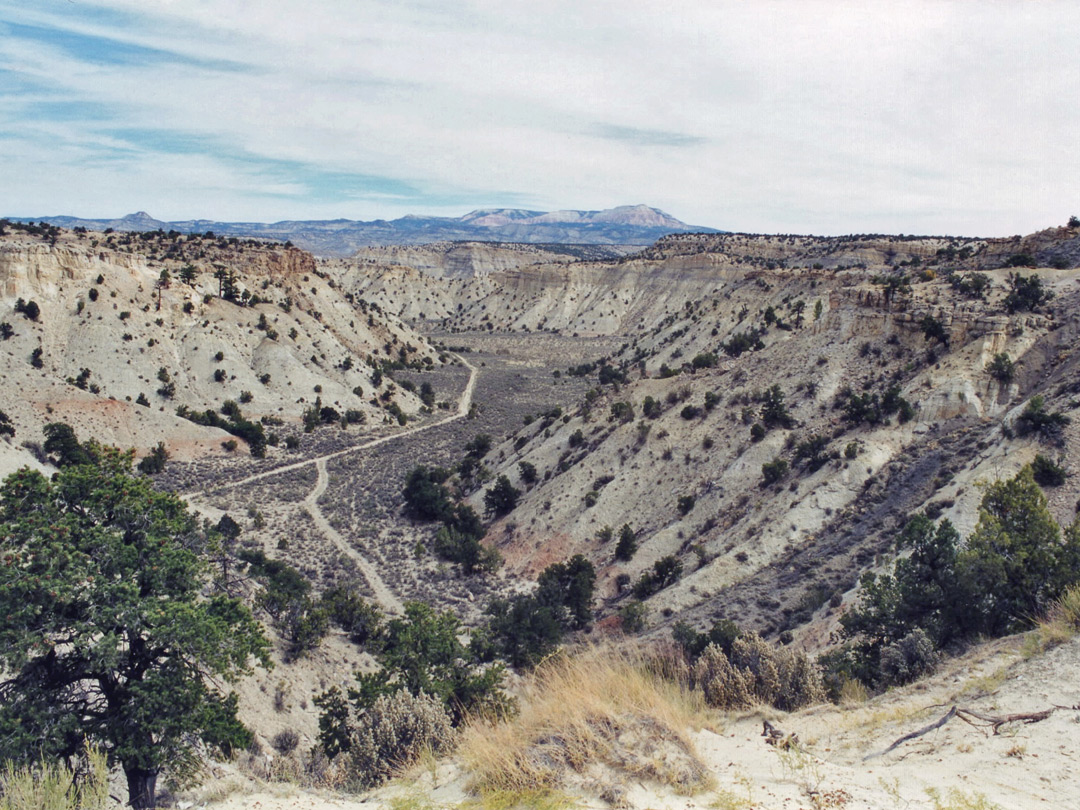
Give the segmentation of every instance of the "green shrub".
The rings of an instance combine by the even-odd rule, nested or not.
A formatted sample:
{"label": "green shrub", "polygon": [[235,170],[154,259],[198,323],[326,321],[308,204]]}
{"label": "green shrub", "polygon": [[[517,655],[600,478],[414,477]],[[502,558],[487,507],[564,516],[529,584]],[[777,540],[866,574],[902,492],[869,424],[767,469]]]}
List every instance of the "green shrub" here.
{"label": "green shrub", "polygon": [[478,434],[465,445],[465,455],[458,465],[457,470],[462,479],[467,481],[484,469],[481,460],[490,450],[493,444],[493,438],[487,434]]}
{"label": "green shrub", "polygon": [[671,554],[655,561],[652,571],[644,571],[634,585],[633,591],[636,598],[642,600],[678,581],[681,576],[683,569],[682,563]]}
{"label": "green shrub", "polygon": [[672,632],[672,640],[681,647],[686,657],[691,663],[695,662],[710,644],[717,645],[726,655],[730,654],[734,641],[742,635],[742,631],[733,621],[726,619],[718,619],[706,633],[695,631],[689,624],[681,621],[676,623]]}
{"label": "green shrub", "polygon": [[1067,476],[1065,469],[1041,454],[1037,454],[1031,466],[1034,480],[1042,486],[1059,486],[1065,483]]}
{"label": "green shrub", "polygon": [[761,411],[761,423],[768,429],[776,427],[789,428],[793,426],[793,420],[785,405],[783,392],[779,384],[775,384],[765,391]]}
{"label": "green shrub", "polygon": [[487,623],[474,633],[470,645],[473,654],[479,661],[489,661],[499,656],[516,668],[528,668],[534,666],[555,650],[563,639],[564,629],[559,621],[556,607],[541,603],[534,594],[520,594],[509,599],[499,598],[493,599],[486,609]]}
{"label": "green shrub", "polygon": [[651,419],[658,418],[662,413],[662,404],[651,396],[646,396],[642,404],[642,413],[644,417]]}
{"label": "green shrub", "polygon": [[949,276],[949,281],[954,290],[970,298],[985,299],[986,292],[991,286],[990,278],[983,272],[972,272],[962,275],[954,273]]}
{"label": "green shrub", "polygon": [[419,465],[411,470],[406,479],[402,494],[406,503],[405,510],[408,516],[421,520],[446,520],[452,513],[453,505],[449,490],[443,484],[450,476],[450,472],[444,468]]}
{"label": "green shrub", "polygon": [[805,465],[808,472],[813,472],[821,468],[828,460],[827,450],[828,438],[814,433],[808,438],[798,443],[795,450],[796,459],[805,460]]}
{"label": "green shrub", "polygon": [[150,475],[161,473],[165,468],[169,455],[162,441],[158,442],[151,452],[140,461],[138,465],[139,471],[145,474]]}
{"label": "green shrub", "polygon": [[635,533],[632,529],[629,524],[624,524],[619,533],[619,538],[614,553],[615,559],[621,561],[628,561],[632,559],[637,550],[637,538]]}
{"label": "green shrub", "polygon": [[525,461],[521,461],[518,466],[520,478],[525,485],[530,485],[536,482],[538,478],[537,469],[532,463]]}
{"label": "green shrub", "polygon": [[748,331],[735,333],[730,336],[729,340],[721,344],[722,350],[731,357],[738,357],[746,351],[756,351],[764,348],[764,344],[761,339],[766,330],[751,327]]}
{"label": "green shrub", "polygon": [[506,515],[515,508],[522,492],[514,487],[507,476],[501,474],[496,480],[495,484],[485,492],[484,502],[487,513],[498,517]]}
{"label": "green shrub", "polygon": [[648,610],[647,606],[643,602],[636,600],[631,600],[621,607],[618,613],[620,620],[622,630],[627,633],[636,633],[644,630],[647,622]]}
{"label": "green shrub", "polygon": [[680,514],[684,516],[693,510],[697,499],[692,495],[685,495],[679,497],[677,501],[677,508]]}
{"label": "green shrub", "polygon": [[877,393],[867,392],[856,394],[849,387],[845,387],[837,394],[836,405],[844,410],[843,418],[847,421],[854,424],[865,422],[873,425],[882,423],[887,417],[896,414],[899,422],[905,423],[915,416],[915,409],[900,393],[900,387],[895,385],[885,390],[880,397]]}
{"label": "green shrub", "polygon": [[[897,656],[911,653],[901,642],[919,629],[937,649],[955,640],[982,634],[996,636],[1026,628],[1080,578],[1080,519],[1068,528],[1064,536],[1048,510],[1046,498],[1035,481],[1030,465],[1011,478],[988,486],[981,503],[979,523],[965,545],[947,519],[936,526],[926,515],[913,516],[896,542],[899,548],[911,547],[911,554],[896,561],[891,574],[864,574],[856,603],[839,618],[845,636],[853,641],[845,651],[836,654],[832,665],[872,686],[903,672]],[[881,669],[884,650],[898,644],[885,669]],[[921,639],[917,636],[907,642],[910,649]]]}
{"label": "green shrub", "polygon": [[1025,277],[1017,273],[1009,274],[1010,291],[1004,301],[1004,306],[1009,313],[1028,311],[1037,311],[1041,305],[1050,301],[1054,296],[1053,292],[1045,288],[1042,279],[1034,275]]}
{"label": "green shrub", "polygon": [[[496,571],[503,561],[497,549],[486,547],[480,541],[484,531],[475,531],[464,530],[455,525],[457,515],[454,520],[443,526],[437,531],[434,542],[434,552],[443,559],[461,564],[463,573],[469,575],[478,572],[490,573]],[[458,510],[467,510],[475,515],[470,506],[460,506]]]}
{"label": "green shrub", "polygon": [[[197,424],[218,427],[247,442],[252,457],[265,458],[267,443],[263,424],[245,419],[237,403],[232,400],[226,400],[221,407],[221,413],[228,418],[224,419],[211,409],[200,412],[190,410],[182,404],[177,410],[177,415]],[[167,376],[169,372],[161,370]],[[236,449],[234,443],[231,449]]]}
{"label": "green shrub", "polygon": [[1020,253],[1010,256],[1005,262],[1004,266],[1009,267],[1036,267],[1037,263],[1034,257],[1028,253]]}
{"label": "green shrub", "polygon": [[[423,693],[438,698],[456,726],[470,713],[499,709],[507,701],[501,690],[503,670],[499,665],[480,668],[473,654],[460,641],[460,622],[450,611],[438,613],[431,606],[418,602],[407,602],[404,615],[389,621],[380,635],[375,656],[382,668],[374,674],[357,674],[357,688],[349,693],[356,710],[366,710],[380,697],[404,689],[414,696]],[[326,748],[324,736],[320,733],[320,740]]]}
{"label": "green shrub", "polygon": [[45,439],[42,448],[46,454],[50,455],[49,461],[60,467],[65,467],[83,465],[96,463],[97,458],[100,447],[92,440],[85,443],[80,443],[74,430],[71,426],[65,423],[49,423],[42,428]]}
{"label": "green shrub", "polygon": [[629,380],[626,372],[605,363],[600,366],[598,374],[598,380],[601,385],[625,383]]}
{"label": "green shrub", "polygon": [[692,420],[698,418],[701,414],[701,408],[694,405],[686,405],[681,411],[680,416],[685,420]]}
{"label": "green shrub", "polygon": [[397,422],[399,426],[404,426],[407,424],[408,418],[397,402],[390,402],[385,409],[390,416]]}
{"label": "green shrub", "polygon": [[415,764],[426,751],[438,755],[451,749],[455,741],[455,734],[449,714],[439,700],[422,692],[414,695],[402,688],[391,695],[381,696],[351,722],[349,747],[346,756],[346,777],[353,786],[364,789],[377,786]]}
{"label": "green shrub", "polygon": [[789,466],[788,462],[785,459],[777,457],[771,462],[766,463],[762,465],[762,486],[768,486],[778,482],[786,476]]}
{"label": "green shrub", "polygon": [[610,407],[611,420],[625,423],[633,420],[634,416],[633,407],[630,402],[614,402]]}
{"label": "green shrub", "polygon": [[14,306],[14,312],[23,314],[25,318],[34,321],[38,320],[40,313],[40,306],[33,300],[26,302],[23,298],[18,298]]}
{"label": "green shrub", "polygon": [[995,379],[1003,383],[1008,383],[1012,381],[1015,375],[1015,364],[1007,353],[997,353],[987,367],[988,373]]}
{"label": "green shrub", "polygon": [[900,685],[912,682],[932,673],[936,668],[940,657],[931,638],[920,628],[916,628],[899,640],[882,648],[879,667],[880,674],[879,685],[886,687]]}
{"label": "green shrub", "polygon": [[949,343],[948,333],[941,321],[927,313],[922,319],[919,324],[920,327],[926,340],[935,340],[944,345]]}
{"label": "green shrub", "polygon": [[555,563],[547,567],[538,577],[536,597],[539,603],[552,608],[560,624],[567,630],[582,630],[590,627],[592,619],[592,605],[596,576],[594,566],[579,553],[565,563]]}
{"label": "green shrub", "polygon": [[354,644],[363,646],[378,637],[382,624],[382,616],[378,609],[365,601],[355,593],[338,584],[323,594],[321,602],[331,622],[343,630]]}
{"label": "green shrub", "polygon": [[1047,410],[1044,397],[1040,395],[1036,395],[1030,400],[1022,413],[1016,420],[1017,433],[1021,436],[1036,432],[1041,438],[1051,442],[1057,442],[1061,440],[1064,426],[1070,423],[1070,418],[1059,412],[1052,413]]}
{"label": "green shrub", "polygon": [[694,369],[714,368],[718,362],[718,358],[716,354],[711,352],[703,352],[694,357],[691,364]]}

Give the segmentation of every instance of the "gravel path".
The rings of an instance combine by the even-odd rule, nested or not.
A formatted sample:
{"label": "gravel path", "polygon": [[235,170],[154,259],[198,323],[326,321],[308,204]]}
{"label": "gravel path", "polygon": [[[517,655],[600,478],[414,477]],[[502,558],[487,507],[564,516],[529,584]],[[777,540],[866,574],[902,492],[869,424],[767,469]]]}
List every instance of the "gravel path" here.
{"label": "gravel path", "polygon": [[355,563],[367,581],[373,592],[375,600],[383,611],[399,615],[404,615],[404,607],[399,599],[380,576],[374,565],[338,532],[330,524],[319,507],[318,500],[325,493],[329,480],[325,456],[315,460],[318,476],[315,486],[302,502],[314,521],[317,529]]}
{"label": "gravel path", "polygon": [[[404,613],[403,603],[382,578],[373,563],[330,525],[317,502],[328,486],[327,460],[336,458],[396,441],[468,417],[479,370],[463,358],[458,357],[470,371],[470,376],[458,403],[457,411],[445,419],[384,436],[359,445],[307,459],[226,483],[215,485],[215,491],[233,488],[295,471],[311,465],[315,466],[318,476],[312,489],[304,499],[303,505],[311,516],[318,531],[354,562],[367,581],[380,607],[386,612],[400,615]],[[196,492],[184,495],[189,501],[204,493]]]}

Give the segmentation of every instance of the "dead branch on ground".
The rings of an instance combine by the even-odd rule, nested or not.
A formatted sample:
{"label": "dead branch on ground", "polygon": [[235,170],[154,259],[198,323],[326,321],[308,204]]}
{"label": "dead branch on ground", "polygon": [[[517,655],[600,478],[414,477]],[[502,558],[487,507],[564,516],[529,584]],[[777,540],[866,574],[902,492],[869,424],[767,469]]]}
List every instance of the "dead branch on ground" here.
{"label": "dead branch on ground", "polygon": [[1056,705],[1042,711],[996,715],[987,714],[970,709],[961,708],[954,705],[938,720],[924,727],[899,738],[883,751],[870,754],[863,758],[864,762],[891,752],[904,743],[922,736],[945,725],[954,717],[958,717],[965,722],[979,729],[991,728],[994,735],[998,734],[1002,726],[1010,723],[1019,722],[1026,724],[1036,723],[1046,719],[1057,709],[1080,710],[1080,705],[1071,707]]}

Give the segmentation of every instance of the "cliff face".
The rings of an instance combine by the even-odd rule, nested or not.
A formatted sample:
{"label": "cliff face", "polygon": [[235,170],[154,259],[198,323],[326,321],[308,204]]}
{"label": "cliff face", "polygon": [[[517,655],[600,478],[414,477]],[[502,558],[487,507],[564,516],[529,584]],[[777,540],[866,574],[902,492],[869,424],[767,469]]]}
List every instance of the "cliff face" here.
{"label": "cliff face", "polygon": [[[1080,233],[1063,227],[1024,237],[991,240],[873,236],[832,238],[727,234],[693,234],[669,236],[644,251],[615,260],[563,262],[539,256],[537,261],[524,261],[526,254],[483,247],[486,264],[454,264],[456,255],[480,263],[479,253],[457,254],[458,246],[438,246],[436,250],[394,249],[392,263],[374,257],[335,264],[331,270],[344,286],[411,321],[423,321],[443,329],[555,330],[586,335],[626,335],[654,329],[683,308],[715,295],[762,308],[786,295],[821,297],[815,290],[856,289],[858,301],[868,306],[916,307],[936,305],[920,293],[896,296],[873,279],[896,275],[919,281],[926,273],[989,271],[999,286],[1014,268],[1004,267],[1014,256],[1030,255],[1045,268],[1039,272],[1054,280],[1080,262]],[[949,299],[946,309],[972,307],[969,301]],[[1048,263],[1066,267],[1050,270]]]}
{"label": "cliff face", "polygon": [[[155,261],[147,251],[125,251],[113,247],[93,246],[70,239],[55,246],[15,236],[0,240],[0,281],[4,298],[29,295],[56,296],[65,282],[90,282],[102,273],[121,271],[149,280],[156,280],[162,269],[168,268],[175,274],[185,261]],[[219,250],[192,261],[201,272],[213,271],[218,265],[227,266],[239,275],[261,279],[266,278],[284,282],[315,271],[316,265],[314,258],[306,252],[269,246],[264,246],[244,251]]]}
{"label": "cliff face", "polygon": [[521,245],[504,245],[481,242],[441,242],[426,245],[371,247],[361,249],[352,258],[341,263],[345,266],[355,263],[387,267],[410,267],[430,277],[450,279],[481,277],[493,272],[510,270],[527,265],[548,262],[569,262],[575,259],[574,255],[546,250],[541,246]]}

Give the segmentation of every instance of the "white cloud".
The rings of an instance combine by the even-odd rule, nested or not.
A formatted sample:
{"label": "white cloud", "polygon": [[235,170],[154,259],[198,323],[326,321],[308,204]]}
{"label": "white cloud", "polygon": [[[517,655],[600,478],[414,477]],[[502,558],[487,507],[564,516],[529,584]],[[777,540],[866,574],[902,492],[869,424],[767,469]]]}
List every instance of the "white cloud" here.
{"label": "white cloud", "polygon": [[1080,210],[1080,151],[1073,146],[1079,123],[1080,59],[1070,37],[1080,23],[1080,7],[1068,3],[852,2],[723,3],[593,2],[412,3],[275,0],[250,3],[101,1],[28,8],[0,1],[3,18],[178,54],[137,64],[93,60],[59,40],[50,47],[0,37],[0,67],[43,86],[60,99],[91,104],[104,120],[37,122],[14,110],[5,116],[4,156],[20,155],[20,165],[0,189],[5,213],[119,214],[140,207],[162,218],[390,217],[409,212],[459,213],[471,205],[507,203],[543,208],[598,207],[646,201],[695,224],[754,231],[1015,233],[1044,227]]}

